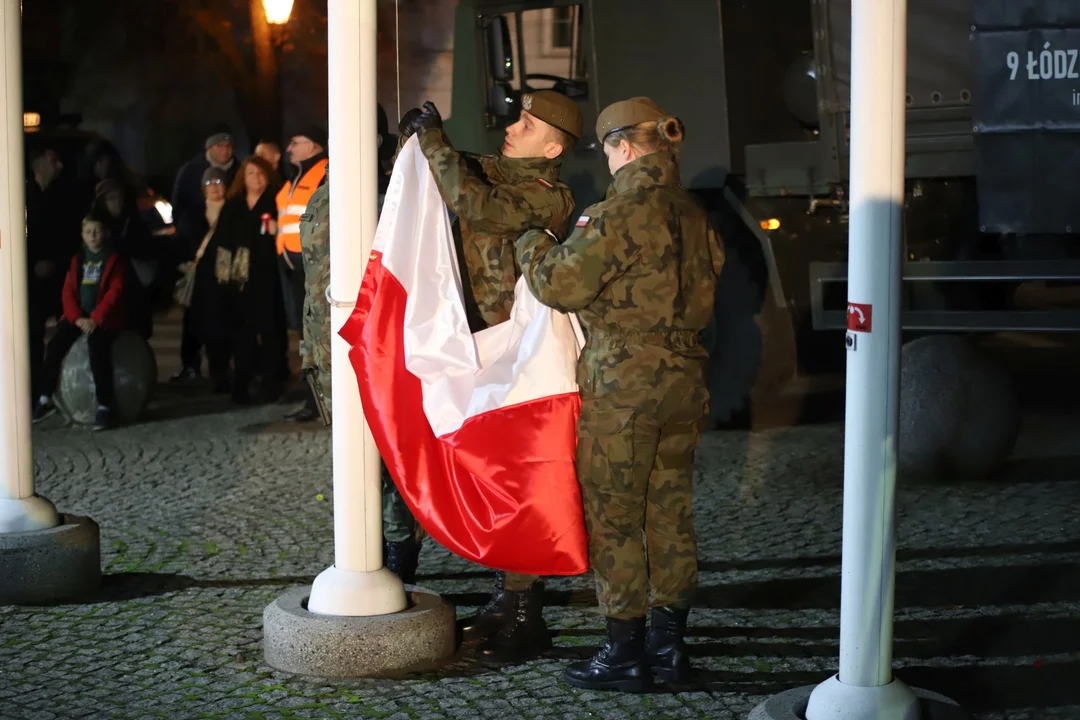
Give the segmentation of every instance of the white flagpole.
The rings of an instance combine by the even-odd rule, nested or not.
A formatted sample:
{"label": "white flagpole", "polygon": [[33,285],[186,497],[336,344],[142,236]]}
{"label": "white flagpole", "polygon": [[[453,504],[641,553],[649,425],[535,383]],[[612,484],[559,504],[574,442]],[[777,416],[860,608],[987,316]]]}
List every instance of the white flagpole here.
{"label": "white flagpole", "polygon": [[407,605],[403,584],[397,576],[383,567],[380,458],[365,419],[358,387],[348,355],[350,346],[337,334],[352,310],[371,249],[377,224],[378,190],[376,47],[376,0],[330,0],[328,7],[330,182],[331,324],[332,379],[334,411],[333,444],[335,564],[319,575],[313,585],[307,609],[312,613],[351,616],[381,615],[403,611]]}
{"label": "white flagpole", "polygon": [[906,65],[907,0],[852,0],[851,127],[847,367],[846,388],[844,501],[839,674],[813,690],[806,713],[806,720],[914,720],[920,716],[917,694],[892,676],[892,662],[895,562],[895,495],[899,415],[900,309],[903,253],[902,219],[905,185]]}
{"label": "white flagpole", "polygon": [[24,181],[23,107],[21,80],[21,17],[19,0],[0,0],[0,83],[0,122],[4,131],[0,141],[0,165],[4,173],[0,194],[0,534],[48,529],[58,525],[60,520],[52,503],[34,493],[30,411],[29,352]]}

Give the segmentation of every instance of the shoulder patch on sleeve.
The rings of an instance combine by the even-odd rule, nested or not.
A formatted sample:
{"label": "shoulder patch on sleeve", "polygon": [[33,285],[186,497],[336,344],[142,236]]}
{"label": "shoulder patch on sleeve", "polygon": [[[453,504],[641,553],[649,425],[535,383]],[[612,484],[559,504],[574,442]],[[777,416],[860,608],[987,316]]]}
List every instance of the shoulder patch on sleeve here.
{"label": "shoulder patch on sleeve", "polygon": [[546,180],[542,178],[537,178],[537,182],[547,188],[554,188],[553,184]]}
{"label": "shoulder patch on sleeve", "polygon": [[585,215],[580,216],[575,225],[576,228],[585,227],[589,222],[591,218]]}

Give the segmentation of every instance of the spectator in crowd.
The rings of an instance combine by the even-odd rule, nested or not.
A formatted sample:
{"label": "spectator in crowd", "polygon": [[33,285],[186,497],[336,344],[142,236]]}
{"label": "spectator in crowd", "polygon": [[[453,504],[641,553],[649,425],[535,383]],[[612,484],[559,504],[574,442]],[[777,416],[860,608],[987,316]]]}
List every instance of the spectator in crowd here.
{"label": "spectator in crowd", "polygon": [[270,164],[259,156],[244,160],[228,194],[212,244],[215,255],[216,282],[226,286],[225,298],[229,308],[219,316],[227,323],[226,332],[231,337],[234,368],[231,397],[238,404],[247,404],[251,400],[250,390],[255,374],[262,374],[258,401],[275,402],[283,392],[279,370],[286,362],[284,306],[277,263],[276,242],[277,225],[274,190],[281,182]]}
{"label": "spectator in crowd", "polygon": [[198,234],[199,242],[194,251],[195,277],[191,303],[185,314],[189,328],[199,346],[206,346],[209,372],[215,394],[223,394],[231,391],[228,374],[231,353],[229,327],[223,319],[229,305],[224,286],[217,281],[216,262],[216,236],[225,203],[227,173],[217,167],[209,167],[204,172],[202,179],[204,199],[204,209],[200,224],[191,223],[191,229]]}
{"label": "spectator in crowd", "polygon": [[113,144],[104,139],[98,139],[89,144],[81,161],[78,175],[79,191],[83,198],[83,213],[85,214],[98,199],[98,188],[103,181],[108,180],[119,183],[129,197],[131,206],[135,205],[135,184],[130,172]]}
{"label": "spectator in crowd", "polygon": [[29,155],[31,175],[26,184],[25,197],[26,208],[27,274],[32,401],[42,394],[46,327],[49,318],[58,316],[62,313],[61,295],[64,279],[64,269],[79,248],[79,223],[83,211],[74,185],[62,178],[63,165],[56,150],[45,145],[34,150]]}
{"label": "spectator in crowd", "polygon": [[128,326],[149,340],[152,335],[152,310],[159,269],[159,259],[156,245],[152,240],[149,229],[139,215],[133,193],[118,180],[106,178],[97,185],[93,213],[109,222],[109,235],[112,248],[125,262],[130,271],[125,298]]}
{"label": "spectator in crowd", "polygon": [[[212,168],[221,172],[216,177],[224,187],[228,187],[235,177],[237,166],[230,127],[219,124],[206,138],[203,152],[185,164],[178,173],[173,192],[173,213],[178,253],[177,262],[190,261],[205,237],[206,203],[203,184],[206,171]],[[181,352],[182,367],[172,380],[186,380],[198,378],[201,374],[201,354],[202,346],[192,326],[191,307],[184,312]]]}
{"label": "spectator in crowd", "polygon": [[62,362],[73,345],[82,335],[86,335],[97,400],[95,430],[110,428],[114,398],[114,384],[112,360],[112,343],[116,332],[124,327],[124,307],[123,296],[127,269],[123,260],[111,246],[109,234],[110,219],[91,213],[82,222],[82,248],[71,260],[62,291],[63,315],[45,352],[44,373],[38,401],[33,413],[34,423],[44,419],[57,411],[51,398],[59,382]]}
{"label": "spectator in crowd", "polygon": [[[270,141],[264,141],[257,144],[254,151],[255,155],[267,161],[271,168],[281,177],[283,181],[291,181],[293,177],[293,168],[288,162],[282,163],[282,152],[278,143]],[[280,187],[274,189],[275,195]]]}

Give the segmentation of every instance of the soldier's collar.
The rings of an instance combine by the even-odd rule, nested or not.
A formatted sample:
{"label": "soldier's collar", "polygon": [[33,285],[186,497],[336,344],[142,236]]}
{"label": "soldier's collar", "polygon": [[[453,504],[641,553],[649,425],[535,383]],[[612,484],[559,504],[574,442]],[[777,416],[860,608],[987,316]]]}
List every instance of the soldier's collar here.
{"label": "soldier's collar", "polygon": [[562,158],[549,159],[545,158],[509,158],[497,152],[494,159],[494,163],[498,170],[507,180],[516,182],[538,180],[543,180],[553,183],[558,181]]}
{"label": "soldier's collar", "polygon": [[635,188],[661,185],[676,185],[680,183],[680,175],[674,156],[668,152],[656,152],[644,155],[632,161],[616,172],[613,181],[615,193],[621,193]]}

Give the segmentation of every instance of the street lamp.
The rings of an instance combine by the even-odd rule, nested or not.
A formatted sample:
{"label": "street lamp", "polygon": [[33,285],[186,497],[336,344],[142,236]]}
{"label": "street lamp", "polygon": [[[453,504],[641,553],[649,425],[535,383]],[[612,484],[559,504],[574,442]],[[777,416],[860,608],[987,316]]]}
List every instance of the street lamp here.
{"label": "street lamp", "polygon": [[267,22],[272,25],[282,25],[288,22],[294,2],[294,0],[262,0]]}

